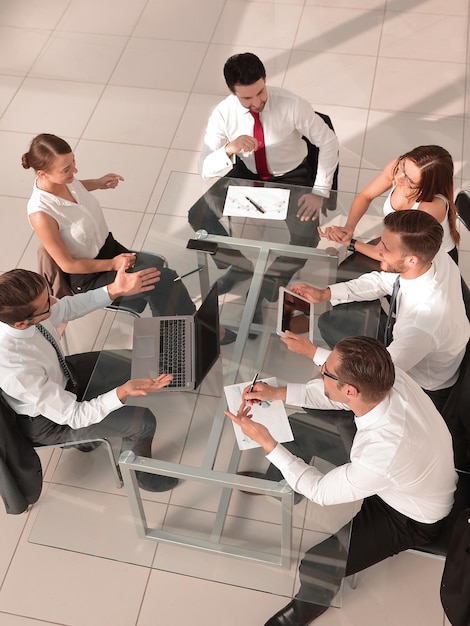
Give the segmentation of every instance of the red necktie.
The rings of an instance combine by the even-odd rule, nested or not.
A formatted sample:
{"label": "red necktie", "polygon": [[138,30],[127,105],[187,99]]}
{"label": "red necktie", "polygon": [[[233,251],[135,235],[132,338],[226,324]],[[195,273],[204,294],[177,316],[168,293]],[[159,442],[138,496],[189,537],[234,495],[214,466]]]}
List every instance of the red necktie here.
{"label": "red necktie", "polygon": [[272,176],[268,168],[266,155],[263,126],[262,126],[259,113],[249,110],[254,119],[253,137],[258,141],[259,145],[258,149],[254,153],[256,169],[258,174],[262,180],[269,180]]}

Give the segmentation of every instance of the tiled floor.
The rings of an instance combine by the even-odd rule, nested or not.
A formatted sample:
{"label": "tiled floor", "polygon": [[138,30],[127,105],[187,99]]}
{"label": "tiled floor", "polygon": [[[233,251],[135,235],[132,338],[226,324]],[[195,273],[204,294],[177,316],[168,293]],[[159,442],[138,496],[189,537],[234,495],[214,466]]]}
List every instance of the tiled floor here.
{"label": "tiled floor", "polygon": [[[0,271],[17,266],[35,269],[36,242],[27,223],[25,206],[33,180],[32,173],[21,168],[20,158],[35,134],[48,131],[66,137],[75,149],[81,178],[93,177],[113,170],[127,179],[115,192],[99,193],[109,224],[119,240],[138,247],[172,171],[193,173],[208,113],[226,92],[221,71],[224,60],[235,51],[253,50],[266,62],[269,82],[295,91],[332,116],[341,145],[341,189],[355,193],[391,158],[415,146],[428,143],[442,144],[454,155],[456,190],[470,186],[469,144],[470,92],[467,81],[469,0],[197,0],[0,0],[0,204],[4,225],[0,232]],[[181,555],[167,549],[164,558],[186,560],[188,576],[149,568],[152,548],[124,535],[130,528],[124,495],[109,490],[109,481],[103,477],[86,496],[87,472],[100,477],[100,454],[92,455],[86,463],[65,462],[57,452],[43,454],[47,474],[42,503],[17,518],[0,513],[0,626],[62,625],[67,626],[184,626],[261,626],[284,602],[283,598],[191,577],[191,566],[200,553],[191,551]],[[393,558],[361,574],[356,592],[346,587],[342,609],[332,609],[318,620],[318,626],[417,626],[443,626],[445,620],[438,596],[442,562],[407,553]],[[81,523],[90,525],[95,554],[105,554],[121,542],[122,561],[33,544],[35,533],[48,532],[56,542]],[[70,339],[73,349],[82,350],[92,346],[103,317],[99,313],[75,326]],[[465,232],[461,247],[461,272],[470,279],[470,238]],[[162,229],[180,228],[183,217],[162,218]],[[162,445],[173,455],[171,431]]]}

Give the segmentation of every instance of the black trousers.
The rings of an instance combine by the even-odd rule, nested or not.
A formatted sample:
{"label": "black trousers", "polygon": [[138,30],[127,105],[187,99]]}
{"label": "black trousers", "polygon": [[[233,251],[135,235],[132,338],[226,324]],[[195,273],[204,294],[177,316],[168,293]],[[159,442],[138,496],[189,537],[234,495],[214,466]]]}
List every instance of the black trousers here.
{"label": "black trousers", "polygon": [[[138,252],[133,272],[150,267],[156,267],[161,272],[159,282],[155,284],[155,289],[141,296],[129,296],[118,299],[115,303],[130,306],[138,312],[142,312],[148,303],[154,316],[162,316],[178,314],[189,315],[195,311],[195,306],[183,282],[174,280],[178,275],[174,270],[163,267],[160,257],[144,252]],[[116,271],[108,271],[88,274],[69,274],[69,282],[74,293],[85,292],[109,284],[114,281]],[[120,254],[131,251],[114,239],[113,234],[109,233],[105,243],[97,255],[96,259],[110,259]]]}
{"label": "black trousers", "polygon": [[[385,503],[378,495],[365,498],[361,509],[353,519],[349,550],[347,549],[348,527],[345,527],[325,541],[307,551],[299,568],[301,586],[296,598],[304,601],[322,605],[329,605],[339,589],[343,577],[356,573],[406,549],[422,546],[436,538],[442,527],[442,521],[431,524],[420,523],[400,513]],[[346,561],[346,568],[340,563]]]}
{"label": "black trousers", "polygon": [[[67,425],[60,425],[43,416],[34,417],[18,416],[17,424],[28,438],[35,444],[45,445],[86,439],[116,437],[122,438],[121,451],[130,450],[141,456],[151,457],[151,447],[156,428],[156,418],[148,408],[127,405],[111,413],[100,422],[82,428],[74,429]],[[102,352],[99,361],[100,352],[94,352],[79,354],[66,357],[67,364],[71,367],[79,386],[74,390],[79,401],[91,399],[124,383],[130,378],[130,351],[117,351],[115,352]],[[93,371],[93,386],[88,385]]]}
{"label": "black trousers", "polygon": [[[241,160],[237,159],[235,166],[225,177],[216,182],[206,194],[191,207],[188,214],[188,221],[195,231],[203,229],[209,233],[228,237],[229,234],[221,222],[228,185],[238,184],[232,179],[252,180],[259,181],[258,175],[250,171]],[[269,182],[282,183],[299,186],[298,190],[291,190],[287,216],[285,220],[290,234],[290,244],[308,247],[316,247],[320,238],[317,230],[318,220],[302,222],[296,217],[299,198],[307,192],[302,186],[312,188],[314,181],[314,175],[306,159],[298,167],[282,176],[272,177]],[[305,265],[306,261],[295,257],[279,256],[273,262],[267,270],[261,292],[261,296],[271,301],[277,300],[279,287],[286,285],[294,274]],[[226,268],[231,265],[237,269],[252,271],[252,264],[240,251],[227,249],[219,245],[219,250],[213,259],[219,269]]]}

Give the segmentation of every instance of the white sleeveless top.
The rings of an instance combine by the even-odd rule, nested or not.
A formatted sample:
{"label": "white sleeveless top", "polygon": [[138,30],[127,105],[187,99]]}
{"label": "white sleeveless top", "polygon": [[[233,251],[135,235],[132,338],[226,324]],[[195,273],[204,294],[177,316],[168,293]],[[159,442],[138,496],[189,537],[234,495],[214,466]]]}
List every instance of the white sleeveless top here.
{"label": "white sleeveless top", "polygon": [[28,216],[36,212],[42,212],[53,218],[57,222],[62,240],[73,258],[95,258],[105,242],[109,231],[101,208],[95,196],[86,190],[81,181],[75,180],[66,186],[76,201],[75,203],[39,189],[34,183],[33,192],[27,204]]}
{"label": "white sleeveless top", "polygon": [[[456,245],[451,235],[448,218],[449,204],[447,199],[442,194],[437,194],[434,196],[443,200],[446,205],[446,215],[443,222],[440,223],[443,228],[443,239],[441,249],[448,252],[455,248]],[[389,214],[395,211],[391,204],[391,195],[395,187],[393,187],[384,202],[383,209],[384,217]],[[409,210],[415,210],[419,209],[419,202],[415,202]]]}

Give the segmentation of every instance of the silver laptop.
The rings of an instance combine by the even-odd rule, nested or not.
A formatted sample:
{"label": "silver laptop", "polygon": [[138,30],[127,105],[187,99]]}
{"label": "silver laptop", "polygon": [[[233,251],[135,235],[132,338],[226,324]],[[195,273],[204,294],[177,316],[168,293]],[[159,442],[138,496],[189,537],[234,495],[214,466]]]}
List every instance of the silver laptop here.
{"label": "silver laptop", "polygon": [[154,378],[163,373],[173,375],[172,383],[164,389],[177,390],[192,390],[198,387],[220,355],[218,293],[216,282],[194,315],[181,315],[135,319],[134,326],[131,378]]}

